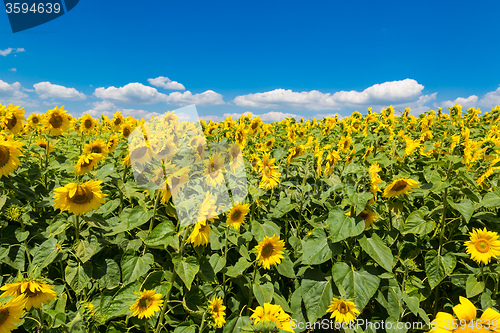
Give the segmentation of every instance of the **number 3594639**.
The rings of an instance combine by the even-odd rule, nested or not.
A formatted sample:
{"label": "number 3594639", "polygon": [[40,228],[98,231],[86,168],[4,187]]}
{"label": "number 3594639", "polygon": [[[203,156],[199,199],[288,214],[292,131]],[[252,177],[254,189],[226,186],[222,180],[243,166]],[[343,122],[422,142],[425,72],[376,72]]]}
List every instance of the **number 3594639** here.
{"label": "number 3594639", "polygon": [[30,13],[41,14],[45,13],[49,14],[53,13],[58,14],[61,10],[61,5],[58,3],[40,3],[31,5],[27,3],[6,3],[6,10],[7,14],[15,13],[13,14],[24,13],[22,14]]}

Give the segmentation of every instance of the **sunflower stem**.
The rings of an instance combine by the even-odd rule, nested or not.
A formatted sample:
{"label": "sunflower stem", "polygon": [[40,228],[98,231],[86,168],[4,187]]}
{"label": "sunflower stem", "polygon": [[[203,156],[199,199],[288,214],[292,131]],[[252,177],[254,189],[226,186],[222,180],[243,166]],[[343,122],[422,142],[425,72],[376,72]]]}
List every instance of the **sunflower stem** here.
{"label": "sunflower stem", "polygon": [[154,208],[153,215],[150,221],[149,228],[149,232],[150,234],[153,228],[153,227],[157,212],[158,203],[160,196],[160,191],[156,191],[155,194]]}
{"label": "sunflower stem", "polygon": [[43,328],[43,316],[42,312],[40,308],[38,308],[36,309],[39,317],[40,323],[39,321],[39,326],[38,331],[41,331]]}
{"label": "sunflower stem", "polygon": [[199,333],[202,333],[205,326],[206,311],[205,311],[202,316],[202,320],[200,326]]}
{"label": "sunflower stem", "polygon": [[253,301],[253,285],[255,281],[256,277],[257,269],[258,271],[257,264],[257,260],[255,260],[254,266],[254,270],[249,292],[250,292],[249,299],[247,306],[247,315],[250,315],[250,311]]}
{"label": "sunflower stem", "polygon": [[[154,333],[159,333],[160,330],[163,324],[164,318],[168,304],[169,300],[173,287],[173,285],[177,276],[175,269],[174,269],[171,277],[169,283],[169,288],[165,296],[164,302],[163,305],[157,325],[155,330]],[[183,234],[179,251],[179,256],[182,258],[184,247],[186,243],[187,236],[189,228],[189,226],[186,226]]]}
{"label": "sunflower stem", "polygon": [[49,141],[48,136],[46,140],[45,155],[45,170],[44,181],[45,187],[47,190],[48,186],[47,181],[47,177],[49,158]]}
{"label": "sunflower stem", "polygon": [[75,226],[74,224],[75,230],[75,243],[79,240],[80,234],[80,219],[79,215],[75,215]]}
{"label": "sunflower stem", "polygon": [[[229,227],[226,227],[225,232],[225,240],[224,257],[225,261],[223,262],[227,263],[228,242],[228,231]],[[222,289],[224,293],[224,301],[226,298],[226,284],[225,286],[226,280],[226,273],[224,269],[222,285]]]}
{"label": "sunflower stem", "polygon": [[486,285],[486,281],[484,275],[484,265],[482,262],[480,265],[481,278],[484,284]]}

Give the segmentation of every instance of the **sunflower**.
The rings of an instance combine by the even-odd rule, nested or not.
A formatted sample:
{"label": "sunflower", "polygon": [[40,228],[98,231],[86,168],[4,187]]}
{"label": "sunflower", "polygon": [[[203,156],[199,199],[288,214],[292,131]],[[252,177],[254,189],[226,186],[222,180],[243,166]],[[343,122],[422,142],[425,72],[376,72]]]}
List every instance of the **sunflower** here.
{"label": "sunflower", "polygon": [[330,318],[335,318],[335,321],[340,323],[345,322],[349,323],[355,320],[358,314],[360,314],[359,310],[356,307],[355,303],[345,300],[341,299],[333,298],[330,305],[327,310],[327,313],[331,312]]}
{"label": "sunflower", "polygon": [[75,167],[76,168],[75,173],[77,175],[81,175],[91,171],[97,164],[98,162],[103,160],[104,156],[100,154],[94,153],[88,153],[90,154],[81,155]]}
{"label": "sunflower", "polygon": [[3,127],[9,132],[14,135],[18,133],[22,130],[23,125],[23,121],[25,120],[24,114],[24,110],[17,106],[10,104],[4,116],[3,123]]}
{"label": "sunflower", "polygon": [[284,241],[280,240],[280,238],[274,235],[271,237],[264,237],[264,240],[260,242],[255,248],[257,255],[258,264],[262,266],[266,269],[270,269],[271,265],[278,265],[284,257],[283,258],[284,248]]}
{"label": "sunflower", "polygon": [[158,160],[170,160],[174,157],[178,150],[177,146],[172,139],[168,139],[170,140],[158,141],[154,141],[151,146],[152,148],[153,153]]}
{"label": "sunflower", "polygon": [[16,324],[19,324],[22,320],[21,318],[25,311],[24,310],[26,303],[27,299],[23,296],[20,296],[13,298],[5,304],[0,303],[0,333],[9,333],[17,328]]}
{"label": "sunflower", "polygon": [[265,153],[262,159],[259,164],[259,168],[261,172],[261,177],[262,175],[261,181],[259,185],[260,188],[272,188],[276,186],[276,185],[280,183],[280,178],[281,174],[278,170],[277,171],[278,167],[274,165],[274,158],[270,159],[269,153]]}
{"label": "sunflower", "polygon": [[246,144],[247,134],[243,126],[241,125],[240,125],[235,132],[235,143],[237,144],[242,148],[244,148]]}
{"label": "sunflower", "polygon": [[206,165],[207,172],[206,177],[206,182],[213,187],[215,187],[220,184],[224,183],[224,176],[223,171],[225,171],[224,164],[224,158],[220,153],[216,153],[207,160]]}
{"label": "sunflower", "polygon": [[39,125],[42,124],[43,119],[43,115],[33,113],[28,117],[27,122],[30,127],[30,128],[34,128]]}
{"label": "sunflower", "polygon": [[207,220],[206,220],[199,222],[195,223],[192,231],[190,235],[187,240],[188,241],[194,244],[195,247],[201,245],[205,246],[209,243],[210,237],[210,233],[211,229],[209,225]]}
{"label": "sunflower", "polygon": [[398,196],[402,194],[407,194],[411,189],[418,188],[419,186],[419,182],[414,180],[410,178],[401,178],[394,180],[384,191],[383,196],[388,198]]}
{"label": "sunflower", "polygon": [[80,118],[80,131],[86,133],[92,132],[96,127],[97,123],[97,120],[93,119],[91,115],[87,114],[86,114]]}
{"label": "sunflower", "polygon": [[[374,212],[369,209],[364,209],[361,213],[356,216],[360,217],[363,218],[363,219],[365,223],[365,229],[369,228],[378,217]],[[344,215],[351,216],[351,212],[350,211]]]}
{"label": "sunflower", "polygon": [[282,309],[280,305],[275,305],[268,303],[264,303],[264,307],[258,306],[255,310],[251,309],[253,313],[250,317],[253,321],[254,324],[269,322],[275,323],[278,328],[282,330],[288,331],[293,333],[294,331],[291,326],[292,322],[292,318]]}
{"label": "sunflower", "polygon": [[41,138],[37,140],[36,145],[38,145],[38,146],[46,151],[47,149],[47,144],[48,146],[48,151],[49,153],[53,151],[54,151],[54,146],[49,142],[46,140],[42,138]]}
{"label": "sunflower", "polygon": [[289,165],[290,163],[295,161],[296,159],[297,158],[305,153],[305,146],[303,145],[299,145],[289,149],[289,154],[287,160],[287,164]]}
{"label": "sunflower", "polygon": [[11,139],[2,140],[0,136],[0,178],[7,176],[15,171],[21,164],[17,156],[23,156],[20,150],[20,148],[25,144]]}
{"label": "sunflower", "polygon": [[211,314],[214,321],[214,326],[221,328],[224,324],[226,322],[224,316],[225,318],[225,314],[226,306],[223,305],[223,301],[222,298],[218,297],[214,297],[210,302],[209,300],[209,309]]}
{"label": "sunflower", "polygon": [[82,184],[71,183],[59,188],[54,189],[54,207],[58,208],[62,211],[66,210],[73,214],[80,215],[89,212],[93,209],[98,209],[100,205],[104,203],[104,198],[105,194],[103,194],[100,188],[101,181],[91,180]]}
{"label": "sunflower", "polygon": [[113,128],[113,129],[117,130],[121,129],[121,127],[125,121],[123,115],[122,117],[121,112],[116,112],[113,119],[111,120],[111,124]]}
{"label": "sunflower", "polygon": [[123,124],[120,128],[120,132],[122,137],[128,139],[128,138],[131,134],[133,132],[134,128],[131,124],[127,123],[123,123]]}
{"label": "sunflower", "polygon": [[229,227],[232,226],[238,231],[240,227],[244,222],[246,216],[249,212],[249,204],[238,204],[232,208],[230,212],[228,212],[227,217],[226,223]]}
{"label": "sunflower", "polygon": [[485,227],[483,230],[479,229],[474,229],[470,234],[470,240],[465,242],[465,246],[467,247],[466,252],[471,255],[471,259],[475,260],[476,262],[481,263],[488,264],[493,256],[495,258],[500,255],[500,241],[497,232],[488,231]]}
{"label": "sunflower", "polygon": [[48,110],[43,120],[46,130],[50,135],[61,135],[66,131],[70,124],[70,120],[66,111],[63,106],[60,108],[56,106],[53,110]]}
{"label": "sunflower", "polygon": [[231,172],[236,173],[240,166],[243,166],[244,162],[243,163],[243,158],[240,147],[236,144],[231,144],[229,150],[230,161],[229,163],[231,171]]}
{"label": "sunflower", "polygon": [[[452,308],[457,318],[450,314],[445,312],[438,312],[435,319],[430,324],[431,329],[428,333],[465,332],[463,333],[473,332],[477,333],[498,332],[498,323],[500,319],[500,313],[490,308],[486,309],[482,314],[479,320],[476,319],[477,314],[477,310],[473,303],[466,298],[459,296],[460,303]],[[495,326],[495,320],[497,324]]]}
{"label": "sunflower", "polygon": [[271,150],[275,142],[275,140],[276,139],[272,138],[268,140],[264,143],[263,148],[266,151]]}
{"label": "sunflower", "polygon": [[136,316],[140,319],[145,318],[150,319],[155,313],[160,311],[163,304],[162,294],[156,293],[156,289],[151,290],[145,290],[139,293],[137,299],[130,307],[130,311],[132,312],[132,316]]}
{"label": "sunflower", "polygon": [[101,154],[105,157],[107,155],[109,151],[107,145],[104,141],[100,140],[96,140],[89,143],[83,148],[83,152],[88,153],[94,153]]}
{"label": "sunflower", "polygon": [[108,152],[111,152],[115,150],[118,144],[118,136],[115,134],[113,134],[110,138],[107,145]]}
{"label": "sunflower", "polygon": [[254,169],[258,170],[260,165],[261,161],[260,157],[256,154],[252,154],[250,157],[250,163],[253,169]]}
{"label": "sunflower", "polygon": [[37,308],[41,308],[42,303],[47,303],[57,299],[57,293],[51,289],[55,287],[52,285],[46,284],[33,279],[29,279],[14,283],[7,283],[3,286],[0,289],[4,291],[0,296],[1,297],[11,296],[18,297],[22,297],[26,298],[25,308],[29,311],[32,307]]}
{"label": "sunflower", "polygon": [[145,144],[141,144],[139,145],[133,145],[133,147],[130,147],[129,153],[129,157],[132,164],[137,165],[135,164],[143,165],[147,162],[153,161],[153,157],[151,149],[146,145]]}

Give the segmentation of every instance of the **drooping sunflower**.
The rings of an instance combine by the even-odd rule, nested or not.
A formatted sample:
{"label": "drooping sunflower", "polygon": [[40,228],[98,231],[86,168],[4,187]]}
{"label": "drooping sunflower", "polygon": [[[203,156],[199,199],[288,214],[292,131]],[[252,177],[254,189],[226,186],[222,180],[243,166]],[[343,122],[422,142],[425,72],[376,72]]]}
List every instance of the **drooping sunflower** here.
{"label": "drooping sunflower", "polygon": [[21,164],[17,156],[23,156],[20,150],[24,144],[8,138],[4,140],[0,136],[0,178],[5,177],[14,172]]}
{"label": "drooping sunflower", "polygon": [[5,114],[3,118],[3,127],[10,133],[15,135],[21,131],[23,127],[23,122],[25,119],[24,114],[24,110],[17,106],[11,105],[7,109]]}
{"label": "drooping sunflower", "polygon": [[26,298],[25,308],[29,311],[32,307],[37,308],[41,308],[42,303],[47,303],[57,299],[57,293],[51,289],[55,287],[52,285],[46,284],[36,280],[32,279],[27,279],[19,282],[11,283],[7,283],[3,286],[0,289],[4,291],[0,296],[1,297],[12,296],[16,297],[16,298],[20,296]]}
{"label": "drooping sunflower", "polygon": [[350,301],[341,299],[333,298],[326,312],[331,314],[330,318],[335,318],[335,321],[339,323],[345,322],[349,323],[355,320],[358,314],[360,314],[359,310],[356,307],[355,303]]}
{"label": "drooping sunflower", "polygon": [[86,114],[80,118],[80,131],[85,133],[89,133],[93,131],[96,127],[97,123],[97,120],[93,119],[91,115],[87,114]]}
{"label": "drooping sunflower", "polygon": [[89,212],[93,209],[98,209],[100,205],[105,202],[104,198],[105,194],[103,194],[100,188],[101,181],[91,180],[82,184],[71,183],[59,188],[54,189],[54,207],[58,208],[62,211],[66,210],[76,215],[80,215]]}
{"label": "drooping sunflower", "polygon": [[394,180],[389,186],[388,185],[384,191],[383,196],[388,198],[406,194],[411,190],[419,187],[419,182],[414,180],[410,178],[401,178]]}
{"label": "drooping sunflower", "polygon": [[239,145],[235,144],[231,144],[229,148],[229,160],[230,158],[229,164],[231,172],[236,173],[239,168],[244,165],[243,158]]}
{"label": "drooping sunflower", "polygon": [[235,132],[235,137],[234,139],[236,144],[238,144],[242,149],[244,148],[246,144],[247,134],[243,126],[241,125],[240,125]]}
{"label": "drooping sunflower", "polygon": [[225,314],[226,306],[223,305],[223,301],[222,298],[218,297],[214,297],[213,299],[209,301],[209,305],[208,307],[214,321],[214,326],[217,327],[222,328],[225,323]]}
{"label": "drooping sunflower", "polygon": [[70,120],[66,111],[63,105],[60,109],[57,105],[54,109],[48,110],[46,114],[43,119],[44,126],[49,135],[61,135],[66,131],[70,124]]}
{"label": "drooping sunflower", "polygon": [[107,145],[104,141],[100,140],[96,140],[89,143],[83,148],[83,152],[88,153],[94,153],[101,154],[105,157],[109,152]]}
{"label": "drooping sunflower", "polygon": [[[51,144],[46,140],[42,138],[41,138],[36,141],[36,145],[37,145],[41,148],[45,150],[47,150],[47,147],[49,153],[53,151],[54,151],[54,145]],[[48,148],[47,146],[48,144]]]}
{"label": "drooping sunflower", "polygon": [[209,243],[210,237],[210,233],[211,229],[209,225],[207,220],[206,220],[199,222],[195,223],[192,231],[190,235],[187,240],[188,241],[194,244],[195,247],[201,245],[205,246]]}
{"label": "drooping sunflower", "polygon": [[253,320],[253,324],[257,324],[267,322],[271,322],[275,323],[278,328],[282,330],[288,331],[293,333],[294,331],[291,326],[292,322],[292,318],[282,309],[280,305],[276,305],[268,303],[264,303],[264,307],[258,306],[255,310],[251,309],[254,313],[249,317]]}
{"label": "drooping sunflower", "polygon": [[75,167],[75,174],[77,175],[81,175],[91,171],[97,164],[99,162],[103,160],[104,158],[105,157],[101,154],[93,153],[88,153],[90,154],[85,154],[80,156],[78,161]]}
{"label": "drooping sunflower", "polygon": [[470,237],[469,241],[466,241],[464,245],[466,246],[466,252],[471,255],[471,259],[472,259],[479,263],[484,263],[485,265],[490,262],[492,257],[495,258],[500,256],[500,241],[497,232],[492,232],[484,228],[483,230],[479,229],[473,229],[473,231],[469,233]]}
{"label": "drooping sunflower", "polygon": [[[363,219],[365,223],[365,229],[369,228],[378,217],[374,212],[369,209],[366,208],[359,214],[356,216],[363,218]],[[344,215],[351,216],[351,212],[350,211]]]}
{"label": "drooping sunflower", "polygon": [[210,186],[215,187],[220,184],[224,183],[224,176],[223,171],[225,171],[224,164],[224,157],[219,153],[215,153],[207,160],[206,165],[207,172],[206,177],[206,181]]}
{"label": "drooping sunflower", "polygon": [[156,289],[151,290],[145,290],[139,293],[137,299],[130,307],[130,311],[132,312],[132,316],[136,316],[140,319],[145,318],[150,319],[155,313],[160,311],[163,304],[162,294],[156,293]]}
{"label": "drooping sunflower", "polygon": [[305,153],[305,146],[303,145],[298,145],[289,149],[289,154],[287,158],[287,164],[289,165],[290,163],[295,161],[296,159],[297,158]]}
{"label": "drooping sunflower", "polygon": [[283,257],[285,247],[284,245],[284,241],[275,235],[271,237],[264,237],[264,240],[260,242],[255,248],[257,255],[258,264],[262,266],[266,269],[270,269],[271,265],[276,265],[280,264]]}
{"label": "drooping sunflower", "polygon": [[271,154],[267,153],[263,155],[261,162],[260,160],[259,168],[261,172],[262,177],[259,186],[261,188],[267,189],[275,187],[276,185],[280,183],[280,178],[281,174],[278,170],[278,167],[274,163],[274,158],[270,160],[270,155]]}
{"label": "drooping sunflower", "polygon": [[110,138],[107,145],[108,151],[109,152],[113,152],[116,148],[118,144],[118,136],[115,134],[113,134]]}
{"label": "drooping sunflower", "polygon": [[246,216],[249,212],[249,204],[237,204],[228,212],[227,217],[226,224],[230,227],[234,227],[238,231],[240,227],[244,222]]}
{"label": "drooping sunflower", "polygon": [[17,328],[16,324],[19,324],[22,320],[21,318],[25,311],[24,310],[26,303],[27,299],[23,296],[20,296],[13,298],[4,304],[0,303],[0,333],[9,333]]}
{"label": "drooping sunflower", "polygon": [[[500,313],[499,313],[491,308],[486,309],[482,314],[480,318],[476,320],[477,310],[473,303],[466,298],[459,296],[460,304],[453,307],[453,311],[457,318],[456,318],[451,314],[444,312],[438,312],[435,319],[430,324],[431,329],[428,333],[441,333],[454,332],[475,333],[498,332],[498,324],[500,320]],[[494,324],[496,320],[497,325]]]}

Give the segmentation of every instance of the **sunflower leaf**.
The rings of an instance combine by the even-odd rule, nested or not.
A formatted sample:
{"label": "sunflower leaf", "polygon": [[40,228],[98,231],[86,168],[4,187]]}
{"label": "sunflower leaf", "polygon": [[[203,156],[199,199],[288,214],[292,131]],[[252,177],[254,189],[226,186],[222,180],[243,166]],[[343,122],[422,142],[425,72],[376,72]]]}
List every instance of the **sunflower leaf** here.
{"label": "sunflower leaf", "polygon": [[363,232],[365,227],[365,221],[361,218],[355,218],[346,216],[342,210],[335,208],[329,212],[327,221],[332,239],[333,243],[341,241],[347,238],[357,236]]}
{"label": "sunflower leaf", "polygon": [[191,256],[183,259],[177,258],[173,258],[172,260],[174,264],[174,268],[178,275],[184,283],[189,290],[194,279],[199,270],[199,265],[198,261],[196,257]]}
{"label": "sunflower leaf", "polygon": [[393,257],[392,253],[390,249],[376,233],[373,233],[371,238],[367,238],[365,235],[358,239],[361,246],[363,250],[381,266],[388,271],[392,271],[393,261]]}
{"label": "sunflower leaf", "polygon": [[456,259],[454,255],[450,253],[446,253],[445,255],[439,255],[436,250],[431,250],[426,253],[425,259],[425,265],[426,273],[430,287],[433,289],[446,277],[452,273],[456,265]]}

